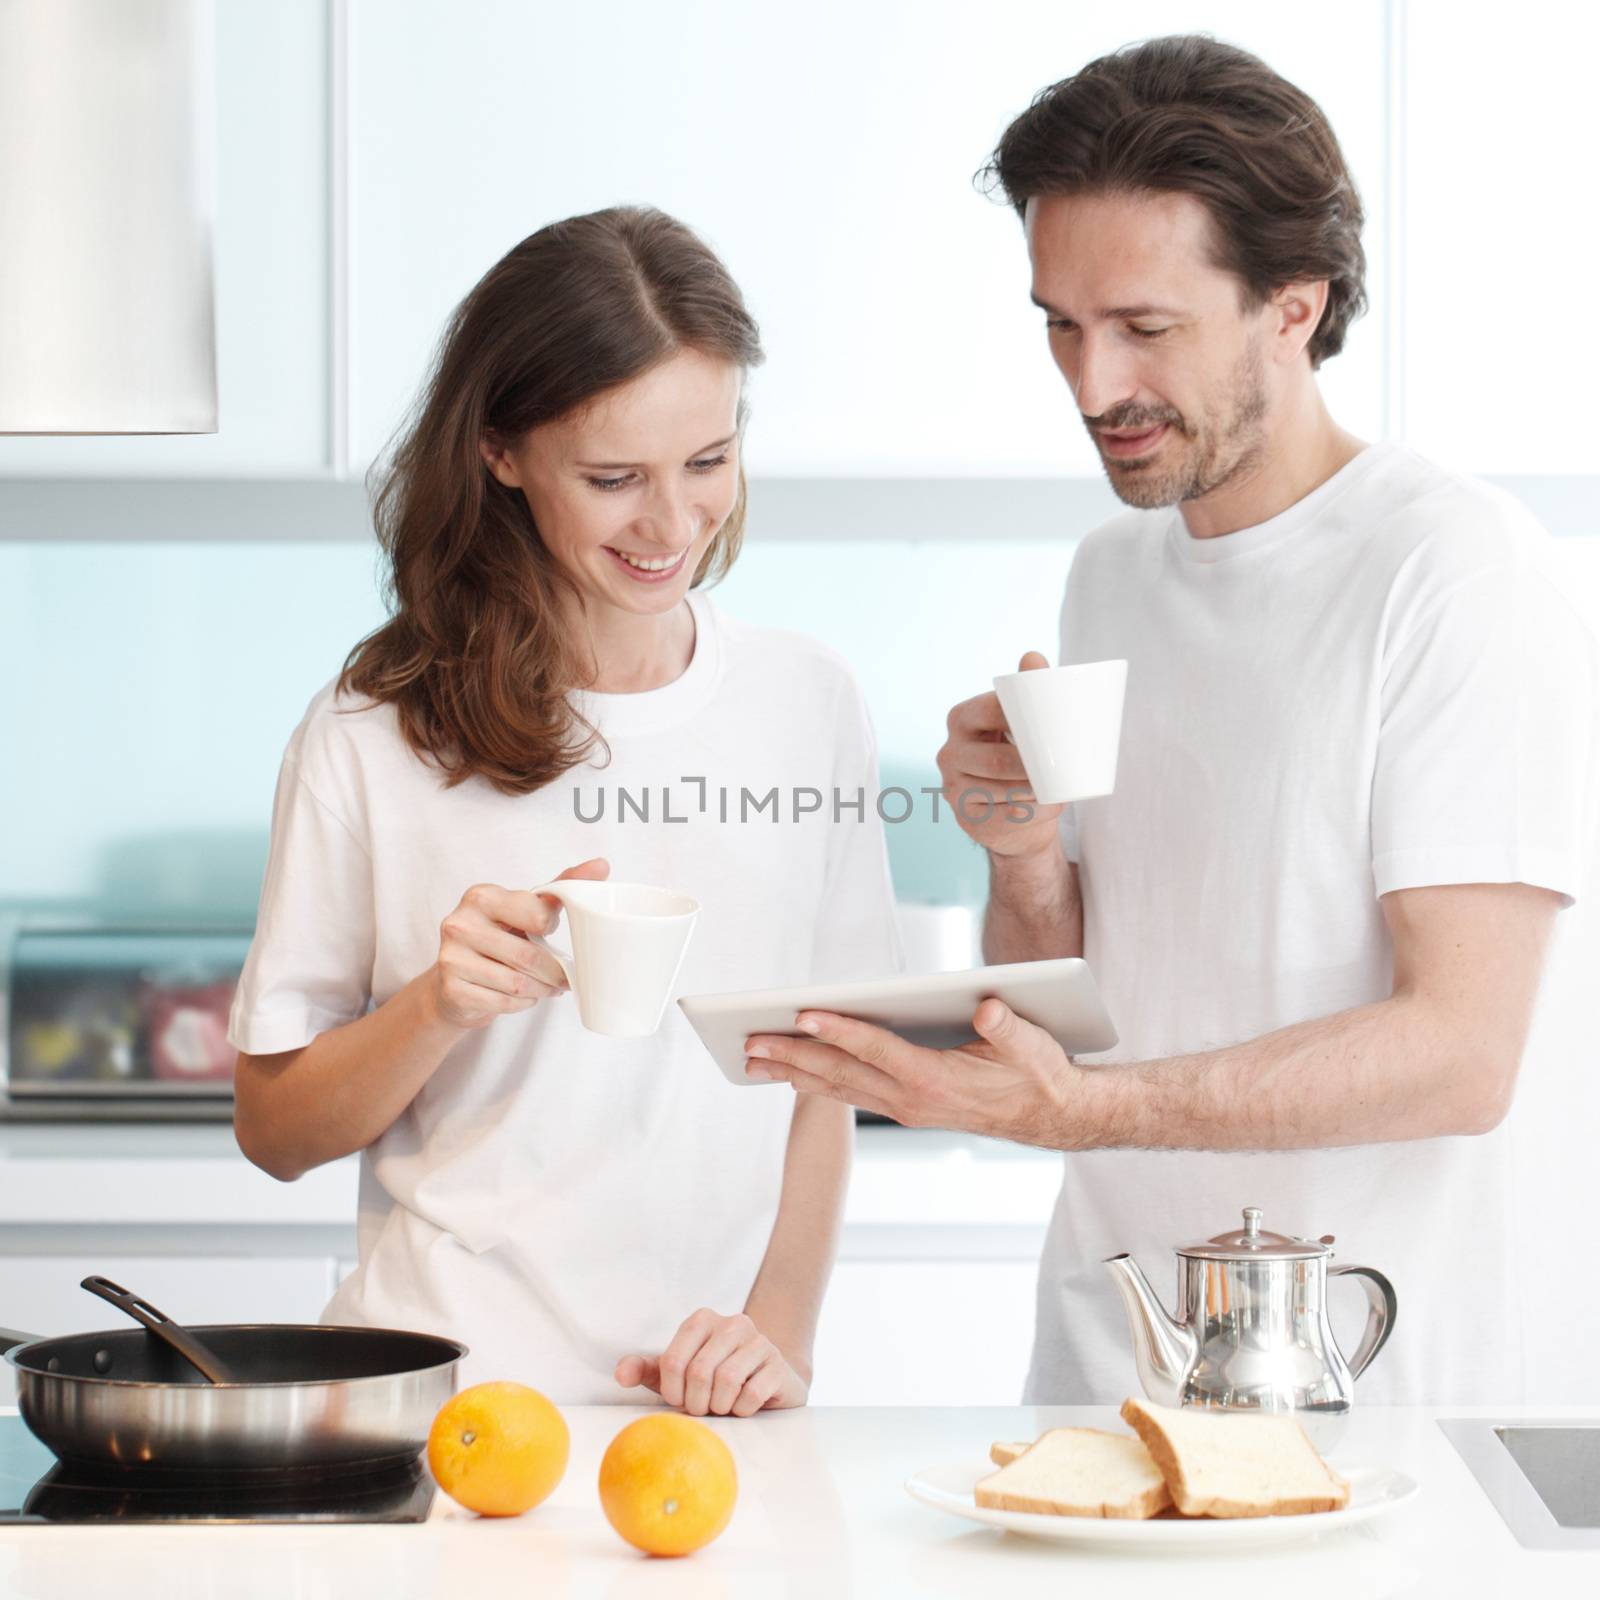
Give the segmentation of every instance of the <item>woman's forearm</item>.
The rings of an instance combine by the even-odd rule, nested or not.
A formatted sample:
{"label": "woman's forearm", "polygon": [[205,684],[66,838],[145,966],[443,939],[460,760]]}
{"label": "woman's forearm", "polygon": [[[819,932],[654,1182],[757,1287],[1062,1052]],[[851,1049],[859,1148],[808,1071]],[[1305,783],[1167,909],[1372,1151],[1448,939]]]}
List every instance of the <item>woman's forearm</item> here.
{"label": "woman's forearm", "polygon": [[797,1098],[786,1155],[779,1211],[765,1255],[744,1311],[779,1348],[792,1367],[810,1382],[816,1325],[836,1251],[848,1185],[854,1138],[854,1110],[843,1103],[803,1094]]}
{"label": "woman's forearm", "polygon": [[433,999],[432,972],[421,975],[367,1015],[327,1031],[299,1050],[270,1055],[240,1055],[235,1076],[235,1132],[241,1150],[254,1164],[283,1181],[292,1181],[311,1169],[366,1147],[388,1129],[415,1097],[465,1030],[441,1019]]}

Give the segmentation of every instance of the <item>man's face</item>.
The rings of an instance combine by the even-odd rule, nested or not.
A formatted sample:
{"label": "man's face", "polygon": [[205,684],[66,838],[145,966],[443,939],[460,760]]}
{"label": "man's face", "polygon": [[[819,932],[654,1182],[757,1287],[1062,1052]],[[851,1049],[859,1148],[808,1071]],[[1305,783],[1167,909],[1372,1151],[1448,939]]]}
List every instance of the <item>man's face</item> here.
{"label": "man's face", "polygon": [[1252,470],[1258,459],[1272,400],[1270,363],[1264,357],[1273,304],[1242,310],[1239,279],[1212,262],[1212,221],[1201,203],[1186,194],[1144,193],[1036,197],[1026,205],[1025,225],[1033,271],[1033,298],[1045,311],[1052,354],[1069,385],[1119,498],[1136,507],[1156,507],[1198,499]]}

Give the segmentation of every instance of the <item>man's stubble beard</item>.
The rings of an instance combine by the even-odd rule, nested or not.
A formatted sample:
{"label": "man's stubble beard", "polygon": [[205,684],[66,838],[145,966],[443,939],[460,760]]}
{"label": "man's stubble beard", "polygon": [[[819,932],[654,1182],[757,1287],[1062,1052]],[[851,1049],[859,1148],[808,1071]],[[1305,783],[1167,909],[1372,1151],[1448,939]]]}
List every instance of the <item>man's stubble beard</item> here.
{"label": "man's stubble beard", "polygon": [[1171,431],[1189,443],[1182,459],[1164,470],[1148,466],[1123,467],[1101,455],[1112,489],[1125,504],[1142,509],[1153,509],[1199,499],[1254,471],[1260,459],[1267,405],[1264,365],[1257,347],[1252,343],[1242,355],[1229,384],[1225,423],[1217,427],[1209,413],[1190,429],[1175,419]]}

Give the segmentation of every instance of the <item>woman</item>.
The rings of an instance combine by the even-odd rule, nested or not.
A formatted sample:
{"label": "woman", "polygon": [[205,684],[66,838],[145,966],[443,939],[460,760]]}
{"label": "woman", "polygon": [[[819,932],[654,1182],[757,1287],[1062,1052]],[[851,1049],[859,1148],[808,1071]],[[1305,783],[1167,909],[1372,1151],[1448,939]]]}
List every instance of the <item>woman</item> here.
{"label": "woman", "polygon": [[876,794],[875,748],[860,694],[842,661],[811,639],[732,622],[698,590],[736,557],[744,524],[743,377],[761,358],[756,327],[722,264],[689,230],[658,212],[627,208],[572,218],[532,234],[489,271],[452,316],[433,375],[375,502],[393,613],[310,704],[282,762],[258,925],[233,1006],[239,1145],[281,1180],[361,1149],[359,1266],[334,1294],[323,1321],[437,1331],[470,1346],[462,1381],[512,1377],[568,1403],[631,1399],[642,1383],[689,1412],[739,1414],[802,1403],[847,1178],[852,1126],[841,1104],[727,1085],[674,1005],[652,1039],[618,1041],[583,1031],[558,966],[536,940],[555,926],[557,905],[524,887],[560,876],[616,876],[690,893],[702,908],[678,983],[685,993],[894,971],[901,963]]}

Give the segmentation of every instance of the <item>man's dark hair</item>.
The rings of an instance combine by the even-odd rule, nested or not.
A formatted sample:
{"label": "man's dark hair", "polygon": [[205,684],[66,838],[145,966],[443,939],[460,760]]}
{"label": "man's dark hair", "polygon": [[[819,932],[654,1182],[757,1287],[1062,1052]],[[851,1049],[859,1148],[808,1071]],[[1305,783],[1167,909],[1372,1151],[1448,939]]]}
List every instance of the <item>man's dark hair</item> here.
{"label": "man's dark hair", "polygon": [[1160,38],[1122,48],[1040,92],[1007,129],[979,178],[999,187],[1020,216],[1033,196],[1142,190],[1191,194],[1206,206],[1214,222],[1217,264],[1240,278],[1247,305],[1260,305],[1277,289],[1291,282],[1328,281],[1328,303],[1307,348],[1313,368],[1342,349],[1348,325],[1366,309],[1361,201],[1328,120],[1314,101],[1252,54],[1200,34]]}

